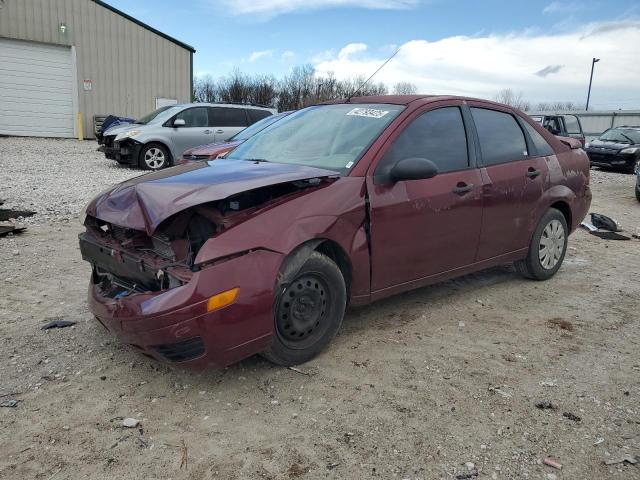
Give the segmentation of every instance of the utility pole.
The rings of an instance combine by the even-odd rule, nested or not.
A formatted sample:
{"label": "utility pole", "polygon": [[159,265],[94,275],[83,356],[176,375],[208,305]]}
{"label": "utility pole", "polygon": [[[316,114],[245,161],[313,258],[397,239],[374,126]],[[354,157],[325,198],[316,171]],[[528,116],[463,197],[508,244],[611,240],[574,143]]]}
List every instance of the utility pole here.
{"label": "utility pole", "polygon": [[592,61],[591,72],[589,84],[588,93],[585,111],[588,111],[590,98],[593,76],[595,63],[599,62],[601,60],[598,58],[593,57]]}

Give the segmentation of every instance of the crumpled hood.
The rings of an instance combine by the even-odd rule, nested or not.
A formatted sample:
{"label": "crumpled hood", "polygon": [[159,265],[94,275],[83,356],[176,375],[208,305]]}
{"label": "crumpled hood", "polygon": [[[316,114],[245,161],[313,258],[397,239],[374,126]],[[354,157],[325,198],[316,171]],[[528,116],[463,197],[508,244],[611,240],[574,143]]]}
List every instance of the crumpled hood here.
{"label": "crumpled hood", "polygon": [[150,236],[164,220],[177,213],[190,207],[209,202],[220,200],[245,191],[276,184],[321,177],[336,177],[340,175],[334,171],[290,164],[218,159],[214,161],[191,163],[140,176],[124,182],[96,197],[87,208],[87,214],[114,225],[144,231]]}
{"label": "crumpled hood", "polygon": [[200,156],[201,155],[208,155],[210,156],[219,154],[235,148],[244,141],[239,141],[217,142],[199,146],[187,150],[182,154],[183,158],[187,158],[192,155]]}

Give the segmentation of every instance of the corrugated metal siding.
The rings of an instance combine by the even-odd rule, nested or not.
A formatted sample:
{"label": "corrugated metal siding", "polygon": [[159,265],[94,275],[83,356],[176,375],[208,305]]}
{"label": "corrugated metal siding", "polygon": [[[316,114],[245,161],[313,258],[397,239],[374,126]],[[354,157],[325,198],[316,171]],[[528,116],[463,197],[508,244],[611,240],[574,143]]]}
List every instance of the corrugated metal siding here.
{"label": "corrugated metal siding", "polygon": [[[6,0],[0,10],[0,37],[71,46],[75,46],[76,54],[79,107],[85,117],[84,128],[86,137],[93,137],[93,115],[110,113],[134,117],[143,115],[155,109],[155,97],[174,98],[181,102],[189,102],[191,97],[191,52],[120,15],[89,0]],[[92,91],[85,91],[82,84],[85,79],[92,80]],[[65,34],[60,32],[59,27],[62,22],[68,27]]]}

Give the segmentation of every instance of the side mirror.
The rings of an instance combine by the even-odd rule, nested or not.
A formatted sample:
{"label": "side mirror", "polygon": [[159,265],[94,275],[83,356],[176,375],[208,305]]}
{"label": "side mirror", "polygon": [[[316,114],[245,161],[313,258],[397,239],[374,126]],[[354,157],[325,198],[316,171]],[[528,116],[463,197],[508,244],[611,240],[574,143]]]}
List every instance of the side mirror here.
{"label": "side mirror", "polygon": [[173,127],[185,127],[186,125],[186,123],[184,119],[178,119],[180,118],[173,120]]}
{"label": "side mirror", "polygon": [[433,161],[423,158],[414,157],[404,159],[397,162],[390,172],[390,179],[395,182],[405,180],[414,180],[431,178],[437,175],[438,169]]}

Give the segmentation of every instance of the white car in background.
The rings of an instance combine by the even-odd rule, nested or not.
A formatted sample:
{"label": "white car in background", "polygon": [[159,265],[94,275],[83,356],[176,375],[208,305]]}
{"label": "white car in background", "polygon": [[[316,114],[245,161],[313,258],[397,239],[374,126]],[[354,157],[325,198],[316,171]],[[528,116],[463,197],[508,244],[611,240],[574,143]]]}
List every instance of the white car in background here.
{"label": "white car in background", "polygon": [[116,160],[120,163],[151,170],[158,170],[171,165],[182,156],[184,151],[197,146],[217,142],[224,142],[248,126],[266,117],[276,113],[275,109],[255,105],[191,103],[187,104],[164,106],[141,118],[132,124],[115,126],[104,133],[103,150],[107,158]]}

